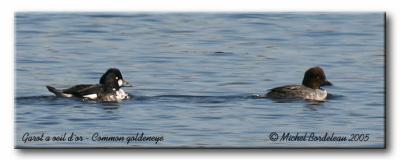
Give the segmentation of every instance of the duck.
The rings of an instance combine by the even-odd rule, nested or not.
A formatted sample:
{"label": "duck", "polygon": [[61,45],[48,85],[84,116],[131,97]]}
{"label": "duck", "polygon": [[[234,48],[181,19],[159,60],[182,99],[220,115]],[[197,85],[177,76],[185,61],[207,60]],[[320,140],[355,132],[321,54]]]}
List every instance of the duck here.
{"label": "duck", "polygon": [[128,81],[124,80],[122,75],[119,69],[115,68],[109,68],[101,77],[98,84],[79,84],[66,89],[57,89],[54,87],[47,85],[46,87],[48,91],[54,94],[58,97],[69,98],[78,98],[84,100],[96,101],[105,102],[119,102],[123,100],[129,99],[130,97],[121,87],[131,87]]}
{"label": "duck", "polygon": [[310,68],[304,73],[304,77],[301,85],[286,85],[274,88],[269,90],[269,92],[265,94],[265,97],[273,99],[299,99],[315,101],[325,101],[327,97],[328,93],[325,89],[321,88],[321,86],[328,86],[332,85],[332,83],[328,81],[324,72],[322,68],[317,66],[318,67],[314,67]]}

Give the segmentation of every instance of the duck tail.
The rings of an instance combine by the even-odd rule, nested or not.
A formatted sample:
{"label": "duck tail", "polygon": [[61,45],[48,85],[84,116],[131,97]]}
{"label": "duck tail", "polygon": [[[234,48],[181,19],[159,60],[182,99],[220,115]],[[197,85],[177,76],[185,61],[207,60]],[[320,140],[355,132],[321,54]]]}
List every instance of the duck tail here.
{"label": "duck tail", "polygon": [[51,86],[47,86],[45,87],[49,90],[47,91],[54,93],[56,96],[61,97],[70,97],[73,95],[63,93],[62,91],[55,88]]}

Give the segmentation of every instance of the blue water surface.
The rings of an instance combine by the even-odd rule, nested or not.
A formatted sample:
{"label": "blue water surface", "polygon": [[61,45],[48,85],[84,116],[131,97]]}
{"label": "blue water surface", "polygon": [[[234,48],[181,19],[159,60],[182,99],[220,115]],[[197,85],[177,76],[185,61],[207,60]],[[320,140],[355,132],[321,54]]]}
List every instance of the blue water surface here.
{"label": "blue water surface", "polygon": [[[21,147],[290,147],[384,147],[385,94],[384,59],[384,13],[378,13],[44,13],[23,12],[15,14],[16,48],[15,146]],[[107,104],[59,98],[47,91],[46,85],[64,88],[77,84],[87,84],[98,83],[100,76],[110,67],[120,68],[125,79],[133,83],[133,87],[123,89],[134,97],[118,104]],[[300,84],[306,69],[319,65],[325,70],[327,77],[334,85],[325,87],[330,95],[326,102],[317,104],[304,101],[286,102],[277,102],[269,99],[257,98],[271,88],[288,84]],[[272,141],[268,138],[272,132],[311,133],[322,135],[328,132],[340,136],[350,136],[354,134],[369,134],[369,140],[360,142]],[[121,142],[102,142],[90,140],[95,132],[103,136],[129,136],[141,133],[150,136],[163,136],[164,140],[159,142],[135,142],[128,144]],[[66,132],[88,137],[84,141],[72,142],[37,141],[23,143],[23,134],[39,135],[43,133],[53,136],[61,135]]]}

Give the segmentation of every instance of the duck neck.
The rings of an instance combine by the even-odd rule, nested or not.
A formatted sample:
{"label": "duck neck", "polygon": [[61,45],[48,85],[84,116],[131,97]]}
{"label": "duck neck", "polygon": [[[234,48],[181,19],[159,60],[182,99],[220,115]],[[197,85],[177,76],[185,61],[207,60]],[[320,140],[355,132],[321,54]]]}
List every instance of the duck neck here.
{"label": "duck neck", "polygon": [[303,85],[310,88],[315,89],[319,89],[320,88],[320,84],[316,83],[317,82],[312,82],[306,79],[303,79],[302,85]]}

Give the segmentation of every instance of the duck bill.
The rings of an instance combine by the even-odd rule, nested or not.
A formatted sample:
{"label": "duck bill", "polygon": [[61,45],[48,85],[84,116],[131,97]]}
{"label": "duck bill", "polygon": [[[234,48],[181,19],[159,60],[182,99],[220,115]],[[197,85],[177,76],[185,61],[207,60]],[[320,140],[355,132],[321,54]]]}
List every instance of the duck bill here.
{"label": "duck bill", "polygon": [[321,86],[332,86],[334,84],[330,83],[332,82],[326,81],[322,83]]}
{"label": "duck bill", "polygon": [[127,81],[125,80],[124,79],[121,87],[132,87],[132,85]]}

